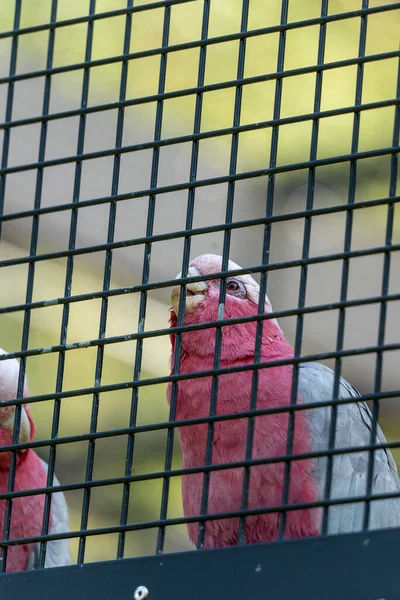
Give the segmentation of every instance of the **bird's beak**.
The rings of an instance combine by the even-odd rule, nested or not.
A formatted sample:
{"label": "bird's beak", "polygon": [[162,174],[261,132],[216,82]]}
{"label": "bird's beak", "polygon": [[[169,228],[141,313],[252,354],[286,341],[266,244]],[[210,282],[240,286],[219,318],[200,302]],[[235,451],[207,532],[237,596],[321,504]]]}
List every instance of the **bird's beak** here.
{"label": "bird's beak", "polygon": [[[15,406],[8,406],[10,407],[0,408],[0,426],[6,429],[13,435],[15,420]],[[31,427],[29,419],[26,411],[23,405],[21,409],[20,427],[19,432],[18,443],[26,443],[30,441],[31,433]],[[20,450],[23,452],[26,450]]]}
{"label": "bird's beak", "polygon": [[[185,312],[193,310],[204,298],[209,286],[205,281],[197,281],[199,282],[190,283],[185,286],[186,297],[185,306]],[[181,286],[179,285],[173,287],[171,297],[172,304],[176,315],[178,315]],[[195,277],[200,275],[200,273],[196,267],[191,266],[188,270],[188,277]],[[181,279],[182,277],[180,272],[175,279]]]}

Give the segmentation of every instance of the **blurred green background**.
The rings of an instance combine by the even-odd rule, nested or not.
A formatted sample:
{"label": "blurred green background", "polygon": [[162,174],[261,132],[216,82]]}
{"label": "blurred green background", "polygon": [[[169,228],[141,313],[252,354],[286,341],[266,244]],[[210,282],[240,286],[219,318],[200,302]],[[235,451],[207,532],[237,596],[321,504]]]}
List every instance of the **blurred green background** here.
{"label": "blurred green background", "polygon": [[[393,58],[365,64],[362,103],[394,99],[399,59]],[[392,145],[395,106],[361,112],[359,139],[360,152]],[[357,65],[324,71],[321,111],[354,105]],[[389,191],[390,155],[359,162],[355,202],[388,196]],[[353,114],[321,119],[317,159],[351,152]],[[327,27],[325,63],[358,56],[360,18],[332,22]],[[398,50],[400,10],[371,15],[368,20],[366,55]],[[308,74],[283,79],[281,117],[313,112],[316,75]],[[285,69],[295,69],[317,63],[319,26],[289,30],[286,40]],[[279,33],[250,37],[246,44],[245,77],[276,72]],[[277,165],[309,160],[312,121],[280,127]],[[240,123],[245,124],[273,119],[275,81],[244,86]],[[316,206],[327,206],[347,202],[349,164],[319,168],[316,178]],[[204,2],[200,0],[172,7],[169,45],[187,42],[200,38]],[[237,172],[264,168],[269,165],[271,128],[240,134]],[[207,50],[205,84],[236,79],[239,41],[212,44]],[[199,48],[168,54],[165,92],[183,89],[197,85]],[[121,55],[126,18],[122,16],[94,22],[92,60]],[[135,52],[162,46],[163,9],[133,14],[130,51]],[[91,491],[89,528],[119,524],[122,486],[109,486]],[[388,208],[359,209],[355,216],[352,248],[383,244]],[[126,342],[105,347],[101,384],[132,380],[136,344]],[[94,479],[124,475],[127,438],[121,436],[96,442]],[[56,29],[53,67],[84,61],[87,23]],[[232,126],[235,88],[204,94],[201,132]],[[157,94],[160,55],[130,61],[126,99]],[[67,342],[75,342],[98,337],[101,300],[71,304]],[[32,311],[29,348],[59,344],[63,307],[54,306]],[[162,138],[192,133],[196,96],[192,95],[164,102]],[[132,485],[129,513],[130,523],[159,518],[162,480]],[[36,263],[33,300],[64,296],[66,258]],[[163,470],[166,432],[136,435],[133,473]],[[63,390],[93,386],[97,349],[67,351]],[[228,173],[231,137],[224,136],[200,142],[198,178]],[[307,171],[279,175],[276,179],[276,213],[304,210]],[[133,294],[110,298],[106,336],[137,331],[139,297]],[[88,105],[116,102],[119,97],[121,63],[91,69]],[[315,219],[310,254],[342,251],[345,221],[343,214]],[[132,392],[126,390],[100,395],[98,430],[125,427],[128,423]],[[52,76],[51,111],[79,108],[83,74],[81,70]],[[103,253],[75,258],[71,294],[102,290]],[[273,228],[271,253],[277,261],[301,257],[303,224],[299,219]],[[155,103],[126,108],[124,145],[153,139]],[[48,32],[38,32],[19,38],[17,73],[45,69]],[[140,282],[144,248],[138,247],[114,252],[111,288]],[[62,482],[84,481],[87,442],[61,446],[57,451],[56,472]],[[32,208],[35,194],[35,171],[7,176],[5,213]],[[159,186],[189,180],[190,144],[161,151]],[[240,31],[241,0],[214,0],[211,4],[209,38]],[[116,240],[144,236],[148,198],[119,204]],[[50,393],[55,389],[58,355],[50,354],[27,359],[30,394]],[[265,180],[236,184],[235,218],[250,218],[265,214]],[[62,400],[60,435],[83,433],[90,428],[91,396]],[[195,227],[219,221],[225,210],[226,186],[212,186],[196,192]],[[41,218],[38,253],[67,248],[70,214],[64,212]],[[337,300],[341,274],[331,264],[310,270],[308,303]],[[155,232],[182,229],[185,220],[186,192],[158,197]],[[305,351],[333,350],[337,315],[321,314],[305,324]],[[29,248],[31,218],[4,223],[0,260],[26,255]],[[108,207],[79,211],[78,247],[106,241]],[[168,419],[165,386],[152,386],[139,389],[138,425]],[[50,123],[46,159],[76,153],[77,119]],[[40,128],[36,125],[12,130],[9,166],[36,161]],[[44,79],[30,81],[16,83],[13,119],[40,115]],[[127,154],[120,192],[148,188],[152,151]],[[170,279],[180,270],[182,243],[153,245],[151,279]],[[43,206],[72,201],[73,165],[45,174]],[[0,304],[6,306],[24,302],[28,267],[23,265],[1,269]],[[168,373],[169,342],[166,337],[144,342],[142,378]],[[374,259],[352,270],[350,296],[379,293],[382,263]],[[270,295],[276,308],[287,308],[297,303],[298,271],[271,274],[272,288]],[[115,113],[112,122],[87,119],[85,152],[114,147]],[[268,0],[250,2],[248,30],[280,24],[281,3]],[[96,184],[103,180],[110,189],[111,177],[101,161],[86,161],[80,198],[109,195]],[[352,346],[376,342],[377,318],[359,308],[347,341]],[[168,326],[168,290],[148,295],[146,330]],[[10,351],[20,349],[23,313],[0,315],[1,346]],[[23,0],[20,27],[49,22],[50,0]],[[150,555],[155,550],[157,530],[127,534],[126,556]],[[117,535],[88,538],[86,561],[115,558]],[[235,262],[259,264],[261,248],[247,244],[244,231],[232,236]],[[349,361],[345,375],[364,391],[370,391],[371,362]],[[52,402],[33,404],[38,439],[51,435]],[[289,22],[320,16],[321,1],[289,2]],[[88,14],[88,1],[59,0],[56,19],[68,19]],[[165,551],[191,549],[184,526],[167,530]],[[72,529],[79,529],[83,493],[68,493]],[[172,479],[168,516],[181,516],[180,480]],[[6,0],[0,4],[0,29],[12,30],[15,2]],[[330,0],[329,15],[361,8],[361,0]],[[204,237],[193,241],[195,251],[220,251],[222,238]],[[7,75],[12,38],[0,39],[0,75]],[[391,304],[389,335],[399,335],[399,303]],[[96,13],[125,7],[125,3],[119,0],[96,0]],[[396,438],[398,425],[384,409],[382,423],[388,436]],[[400,270],[393,259],[390,292],[400,291]],[[400,241],[400,210],[395,210],[393,244]],[[0,109],[4,119],[7,85],[0,86]],[[292,341],[296,327],[293,318],[283,327]],[[396,372],[388,368],[386,387],[395,386]],[[179,448],[175,442],[173,466],[180,466]],[[248,234],[261,242],[262,228]],[[391,3],[371,0],[370,7]],[[77,539],[70,544],[76,560]]]}

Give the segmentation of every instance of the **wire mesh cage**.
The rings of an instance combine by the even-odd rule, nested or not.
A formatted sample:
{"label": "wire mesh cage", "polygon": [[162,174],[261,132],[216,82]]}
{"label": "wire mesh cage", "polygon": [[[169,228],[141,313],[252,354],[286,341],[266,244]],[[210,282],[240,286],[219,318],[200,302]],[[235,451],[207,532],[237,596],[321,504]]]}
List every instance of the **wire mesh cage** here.
{"label": "wire mesh cage", "polygon": [[[398,591],[396,557],[400,519],[400,484],[396,464],[399,454],[400,221],[398,204],[400,109],[399,2],[384,3],[361,0],[310,0],[306,3],[239,0],[79,1],[46,0],[39,3],[15,0],[0,6],[0,91],[2,148],[0,187],[0,447],[1,598],[19,599],[29,586],[31,597],[142,598],[264,597],[266,589],[283,597],[328,597],[392,598]],[[315,589],[309,589],[309,564],[314,564]]]}

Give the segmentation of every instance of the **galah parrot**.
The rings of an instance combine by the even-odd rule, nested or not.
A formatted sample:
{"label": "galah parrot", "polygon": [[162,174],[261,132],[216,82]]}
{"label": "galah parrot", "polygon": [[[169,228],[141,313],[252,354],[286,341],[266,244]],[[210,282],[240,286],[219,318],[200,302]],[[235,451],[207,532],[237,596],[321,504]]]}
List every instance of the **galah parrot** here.
{"label": "galah parrot", "polygon": [[[188,277],[204,276],[204,280],[186,285],[184,325],[215,321],[220,313],[219,300],[220,280],[206,277],[222,271],[222,256],[206,254],[190,261]],[[366,495],[367,489],[369,452],[337,454],[333,459],[330,498],[348,498]],[[329,444],[331,406],[296,411],[292,454],[327,451]],[[327,463],[326,456],[313,459],[294,460],[291,464],[288,503],[295,504],[314,502],[324,498]],[[372,414],[366,404],[362,401],[338,405],[334,448],[360,447],[371,443]],[[247,509],[280,506],[282,499],[285,465],[281,462],[251,467]],[[286,412],[255,417],[252,459],[280,457],[286,454],[289,416]],[[239,468],[211,471],[209,481],[208,514],[241,510],[244,469]],[[211,464],[239,462],[245,460],[248,418],[215,422]],[[183,374],[214,369],[216,329],[212,328],[183,332],[179,372]],[[223,326],[220,368],[254,364],[256,322]],[[257,393],[257,410],[290,405],[293,367],[286,365],[259,369]],[[217,415],[249,411],[253,372],[249,370],[219,375],[216,408]],[[176,420],[184,420],[209,417],[212,376],[178,381]],[[258,314],[259,286],[249,274],[226,278],[226,296],[224,306],[224,319],[252,316]],[[334,374],[329,368],[314,362],[302,362],[299,367],[297,402],[310,403],[329,401],[333,396]],[[201,467],[205,464],[208,424],[179,426],[179,435],[183,459],[183,468]],[[388,448],[375,451],[372,485],[372,494],[400,491],[400,479],[392,456]],[[322,511],[318,508],[288,510],[285,525],[285,539],[321,535]],[[276,319],[264,320],[260,361],[265,362],[292,358],[295,351],[286,340]],[[362,530],[365,504],[359,502],[331,506],[328,513],[327,534]],[[205,549],[238,544],[239,517],[206,521],[204,540]],[[246,517],[245,543],[267,542],[278,539],[280,514],[272,513]],[[400,498],[370,502],[370,529],[400,526]],[[204,473],[185,474],[182,479],[183,508],[185,516],[200,516]],[[360,398],[358,391],[341,377],[339,387],[339,398]],[[176,327],[181,286],[177,285],[172,292],[171,327]],[[189,539],[197,546],[199,523],[188,523]],[[375,443],[385,443],[385,437],[378,425]],[[273,311],[267,296],[264,307],[266,314]],[[173,373],[175,335],[171,334]],[[229,261],[228,271],[241,269],[238,265]],[[171,402],[172,383],[168,385],[167,398]]]}
{"label": "galah parrot", "polygon": [[[44,494],[13,498],[9,540],[37,536],[42,535],[42,526],[45,498]],[[0,448],[12,444],[15,413],[15,406],[1,406],[2,402],[16,398],[19,372],[19,363],[16,359],[0,360]],[[14,491],[32,490],[46,487],[48,466],[32,449],[23,449],[18,452],[15,475]],[[20,571],[39,568],[40,543],[8,546],[6,572]],[[49,534],[69,532],[67,504],[63,492],[52,493]],[[67,565],[71,562],[68,539],[48,541],[46,548],[45,568]],[[35,428],[28,404],[22,404],[18,443],[26,443],[33,440]],[[6,493],[8,488],[11,452],[0,452],[0,494]],[[0,500],[0,546],[3,535],[6,505],[6,500]],[[28,397],[27,380],[25,376],[23,396]],[[60,484],[54,475],[53,487]],[[0,354],[7,354],[4,350],[0,348]]]}

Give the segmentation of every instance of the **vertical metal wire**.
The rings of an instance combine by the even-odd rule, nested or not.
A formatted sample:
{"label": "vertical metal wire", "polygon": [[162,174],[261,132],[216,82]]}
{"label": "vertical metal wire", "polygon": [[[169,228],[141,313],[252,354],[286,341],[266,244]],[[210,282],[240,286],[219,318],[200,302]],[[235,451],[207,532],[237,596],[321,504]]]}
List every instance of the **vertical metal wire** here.
{"label": "vertical metal wire", "polygon": [[[235,181],[230,181],[228,185],[225,224],[232,223],[233,215],[235,187]],[[239,133],[234,133],[232,137],[229,172],[230,176],[236,174],[239,139]],[[231,229],[225,229],[224,234],[221,271],[226,272],[228,268],[231,234]],[[236,87],[234,108],[233,127],[239,127],[240,121],[243,89],[240,85]],[[244,78],[246,38],[242,38],[239,43],[237,77],[238,82]],[[205,472],[203,479],[203,485],[201,503],[201,515],[207,514],[210,479],[210,472]],[[205,465],[210,465],[212,461],[212,452],[214,432],[214,425],[211,421],[208,425],[206,448]],[[213,368],[218,370],[220,362],[222,343],[222,327],[217,325]],[[209,416],[214,416],[216,411],[218,392],[218,376],[212,376],[210,407]],[[226,292],[226,280],[223,276],[220,286],[218,319],[223,319],[224,315],[220,308],[224,307]],[[242,0],[241,32],[247,31],[249,7],[249,0]],[[203,519],[199,524],[198,543],[199,549],[204,546],[206,523]]]}
{"label": "vertical metal wire", "polygon": [[[391,258],[391,251],[394,222],[394,207],[393,203],[389,203],[387,217],[385,241],[386,251],[384,257],[381,292],[382,297],[386,297],[388,293],[389,289]],[[396,192],[398,171],[398,152],[393,152],[391,159],[389,190],[389,197],[395,196]],[[387,303],[383,301],[380,306],[380,310],[377,345],[380,347],[384,345],[387,311]],[[378,351],[376,361],[374,393],[378,394],[381,392],[383,361],[384,355],[383,351]],[[376,443],[376,436],[378,424],[380,404],[378,399],[374,399],[373,402],[370,442],[372,444]],[[368,457],[367,488],[366,491],[367,498],[371,496],[374,473],[374,465],[375,451],[370,449]],[[400,129],[400,105],[397,105],[395,109],[393,137],[391,146],[395,147],[399,145]],[[363,529],[368,530],[370,521],[371,503],[368,499],[365,504],[363,524]],[[396,97],[400,99],[400,60],[399,62],[397,80],[397,84]]]}
{"label": "vertical metal wire", "polygon": [[[114,157],[111,191],[111,197],[118,195],[121,156],[117,153]],[[111,202],[109,212],[107,243],[113,243],[115,233],[116,211],[117,207],[116,202]],[[81,530],[86,531],[88,522],[90,499],[90,489],[85,487],[82,508]],[[117,120],[115,148],[118,149],[122,147],[124,119],[124,107],[119,107]],[[110,286],[112,263],[112,250],[108,249],[106,253],[103,286],[103,291],[108,291]],[[89,440],[86,474],[86,481],[92,481],[93,469],[95,449],[95,439]],[[124,102],[126,95],[128,68],[128,60],[123,60],[121,69],[119,101]],[[101,381],[104,358],[104,346],[99,345],[97,353],[95,375],[95,386],[99,386]],[[104,338],[106,329],[108,306],[108,297],[104,296],[102,302],[99,329],[99,339]],[[93,397],[90,432],[96,432],[99,406],[99,394],[95,393]],[[86,544],[86,537],[82,536],[79,541],[78,557],[77,564],[83,564]],[[123,53],[127,55],[129,51],[130,35],[130,26],[131,22],[127,20],[126,22]]]}
{"label": "vertical metal wire", "polygon": [[[39,228],[39,215],[34,215],[32,222],[32,226],[30,250],[30,256],[36,256]],[[44,162],[45,154],[47,135],[47,120],[42,120],[39,143],[38,162]],[[35,262],[30,262],[28,269],[26,296],[26,303],[32,303],[35,268]],[[23,328],[21,346],[22,352],[28,348],[31,310],[27,309],[24,314]],[[43,170],[41,166],[37,172],[34,204],[34,208],[40,208],[41,202],[43,182]],[[3,535],[4,542],[9,539],[12,509],[12,501],[7,498],[5,511]],[[42,115],[46,116],[49,112],[51,85],[51,75],[46,75],[45,80]],[[20,365],[17,390],[17,398],[23,398],[25,373],[26,369],[26,357],[20,359]],[[49,35],[46,64],[46,69],[51,69],[53,62],[55,30],[51,29]],[[16,470],[17,454],[13,451],[11,457],[8,485],[8,492],[13,491],[14,487]],[[13,436],[13,443],[18,443],[22,405],[17,405],[15,409],[15,422]],[[1,572],[5,572],[7,560],[7,547],[2,547],[1,565],[0,566]],[[52,0],[51,11],[51,23],[56,20],[57,0]],[[15,21],[17,28],[19,27],[21,4],[17,1]],[[12,58],[16,61],[16,47]],[[10,100],[10,112],[13,104]]]}
{"label": "vertical metal wire", "polygon": [[[146,236],[153,235],[156,200],[156,196],[152,194],[149,198],[147,227],[146,230]],[[164,18],[162,40],[162,47],[167,49],[169,42],[171,11],[171,7],[167,6],[164,10]],[[160,148],[156,147],[153,151],[150,188],[157,188],[158,173],[160,152]],[[163,94],[165,90],[165,86],[167,67],[167,54],[165,53],[160,55],[160,65],[158,91],[159,94]],[[161,139],[163,108],[163,100],[157,102],[154,139],[157,141]],[[151,252],[151,243],[145,243],[144,260],[143,283],[147,283],[149,275]],[[169,477],[163,479],[163,485],[160,514],[162,515],[167,513],[169,490]],[[167,433],[167,442],[165,464],[165,470],[171,470],[172,457],[173,451],[173,438],[171,443],[170,437]],[[164,529],[159,529],[158,533],[157,552],[162,553],[165,533]],[[144,310],[143,315],[145,314],[145,308],[147,300],[147,291],[141,292],[141,303],[143,303]],[[184,302],[184,295],[181,294],[180,300]]]}
{"label": "vertical metal wire", "polygon": [[[130,52],[130,45],[132,25],[132,14],[127,12],[125,23],[125,27],[123,49],[123,54],[126,55]],[[120,521],[121,525],[125,525],[127,521],[129,502],[130,488],[129,484],[124,484]],[[126,95],[128,71],[129,64],[127,60],[123,60],[121,67],[120,94],[119,96],[121,101],[126,100]],[[116,138],[116,147],[118,148],[122,146],[124,119],[125,113],[124,107],[119,107],[117,119]],[[134,436],[129,434],[128,438],[125,469],[125,475],[131,475],[134,446]],[[117,153],[114,157],[113,174],[113,194],[117,194],[118,190],[121,156]],[[137,391],[135,388],[132,393],[129,427],[133,427],[136,423],[137,405]],[[117,558],[122,558],[124,554],[125,542],[125,532],[121,532],[118,539]],[[137,346],[134,373],[134,379],[140,379],[140,374],[141,362],[138,362],[138,348]],[[135,0],[127,0],[127,8],[132,8]],[[143,316],[143,325],[144,323],[144,314]]]}
{"label": "vertical metal wire", "polygon": [[[77,160],[75,167],[73,198],[73,204],[79,204],[82,170],[82,161]],[[78,210],[74,207],[71,212],[71,217],[68,250],[75,249],[78,218]],[[71,294],[71,289],[73,276],[74,256],[69,254],[67,261],[64,294],[67,299]],[[60,337],[60,344],[64,345],[67,340],[70,307],[69,303],[64,303],[63,310]],[[62,392],[65,363],[65,351],[59,351],[56,384],[56,393]],[[51,435],[51,439],[57,439],[61,408],[61,400],[56,397],[54,404]],[[57,445],[51,445],[49,452],[47,481],[46,485],[50,487],[53,483]],[[83,155],[84,146],[86,123],[86,114],[80,115],[77,148],[77,156]],[[47,535],[49,529],[52,494],[48,493],[45,499],[42,535]],[[89,88],[90,68],[84,68],[81,101],[81,108],[87,107]],[[89,20],[87,30],[85,56],[85,62],[89,62],[91,58],[93,41],[93,31],[94,23]],[[46,555],[46,542],[40,543],[39,568],[44,568]],[[95,14],[95,6],[96,0],[90,0],[89,15]]]}
{"label": "vertical metal wire", "polygon": [[[164,467],[164,473],[171,470],[173,454],[174,432],[174,428],[169,427],[167,435],[166,451]],[[179,374],[180,370],[180,361],[182,345],[182,335],[179,333],[175,335],[175,345],[172,360],[173,364],[172,373],[174,376]],[[163,480],[163,485],[161,503],[160,518],[165,519],[167,514],[170,478],[166,475]],[[171,396],[169,418],[171,424],[175,419],[177,402],[179,390],[179,381],[173,381],[171,388]],[[181,286],[177,319],[177,326],[180,327],[184,324],[184,316],[186,297],[185,285]],[[189,235],[185,240],[189,240],[189,243],[184,244],[182,267],[182,277],[187,277],[188,268],[190,259],[190,238]],[[165,526],[160,526],[159,528],[157,541],[156,554],[160,554],[163,552],[165,539]]]}
{"label": "vertical metal wire", "polygon": [[[355,201],[357,174],[357,161],[350,161],[350,171],[348,201],[348,205],[353,205]],[[345,302],[347,298],[350,263],[348,258],[343,260],[340,301]],[[343,349],[345,329],[345,308],[340,308],[339,313],[336,349],[339,353]],[[344,252],[349,252],[351,248],[353,221],[353,210],[348,210],[346,217]],[[356,154],[358,149],[360,122],[360,111],[354,111],[351,153]],[[361,105],[364,68],[364,63],[359,63],[357,67],[355,106]],[[327,465],[324,495],[325,501],[330,498],[333,469],[333,456],[329,455],[327,459]],[[342,360],[340,356],[335,359],[334,380],[332,397],[333,401],[338,398],[339,392]],[[361,17],[358,57],[364,57],[365,53],[367,29],[367,16]],[[331,407],[331,417],[328,446],[331,451],[335,446],[337,411],[337,405]],[[323,508],[322,529],[322,534],[326,534],[328,529],[329,505]],[[362,8],[368,8],[369,0],[363,0]]]}
{"label": "vertical metal wire", "polygon": [[[195,188],[190,188],[188,192],[188,198],[185,229],[188,233],[192,229],[195,201]],[[167,434],[166,453],[164,471],[170,471],[172,464],[175,429],[170,427]],[[198,93],[196,98],[193,133],[200,134],[203,100],[203,93]],[[190,182],[195,181],[197,177],[199,146],[199,141],[195,140],[192,145],[190,172]],[[191,236],[187,235],[184,240],[182,267],[182,278],[187,277],[190,258]],[[205,45],[200,48],[199,59],[198,77],[197,84],[201,88],[204,84],[207,50]],[[165,477],[163,483],[160,518],[164,520],[167,516],[170,478]],[[207,39],[210,10],[210,0],[204,0],[202,22],[201,39]],[[182,338],[180,334],[175,335],[175,341],[173,375],[179,374]],[[176,414],[176,407],[179,389],[178,382],[173,382],[171,390],[171,397],[169,421],[174,422]],[[185,293],[185,287],[181,285],[177,326],[182,326],[184,321]],[[165,539],[165,527],[159,527],[156,552],[158,554],[163,552]]]}
{"label": "vertical metal wire", "polygon": [[[272,216],[273,212],[275,184],[275,175],[268,176],[266,208],[266,218]],[[269,168],[276,168],[279,134],[279,126],[274,126],[272,130]],[[245,460],[251,460],[253,451],[255,419],[250,416],[248,423]],[[260,290],[258,308],[258,314],[263,314],[265,309],[265,298],[267,290],[268,271],[263,271],[260,276]],[[283,79],[277,78],[275,86],[275,91],[273,119],[277,121],[280,117]],[[267,265],[269,261],[269,253],[271,234],[271,224],[269,221],[264,228],[262,255],[262,264]],[[261,349],[264,321],[257,321],[254,355],[254,364],[259,364],[261,357]],[[245,467],[244,471],[241,510],[247,509],[251,474],[250,467]],[[280,32],[278,49],[277,72],[282,72],[284,68],[285,47],[286,39],[286,30]],[[250,401],[250,411],[257,410],[257,400],[259,373],[257,369],[253,371]],[[282,26],[287,23],[289,4],[289,0],[283,0],[282,5],[280,22]],[[242,545],[245,541],[245,531],[246,517],[240,517],[238,543]]]}
{"label": "vertical metal wire", "polygon": [[[149,195],[147,222],[146,231],[146,236],[149,237],[153,235],[155,213],[156,199],[156,195]],[[153,151],[150,184],[150,188],[157,188],[160,148],[156,147]],[[165,86],[167,65],[167,54],[165,53],[160,55],[160,66],[158,90],[158,94],[163,94],[165,90]],[[147,283],[149,278],[151,253],[152,244],[149,242],[145,244],[142,279],[142,283]],[[171,7],[165,7],[162,39],[162,48],[168,47],[170,27]],[[155,124],[154,140],[157,141],[161,139],[163,108],[163,101],[159,100],[157,104]],[[141,295],[139,313],[139,331],[143,331],[145,319],[147,299],[147,291],[142,291]],[[135,366],[135,377],[139,379],[141,365],[143,345],[141,340],[138,340],[136,349]],[[137,404],[137,395],[133,401]],[[165,494],[168,497],[169,486]]]}
{"label": "vertical metal wire", "polygon": [[[6,124],[12,122],[12,117],[14,94],[14,81],[8,83],[5,119]],[[18,44],[19,38],[17,34],[12,38],[9,73],[10,77],[14,76],[16,72],[17,62]],[[7,128],[4,131],[1,165],[1,169],[6,169],[8,165],[8,159],[11,133],[11,129]],[[9,537],[9,533],[11,520],[12,500],[6,500],[2,538],[5,542]],[[13,491],[14,486],[16,462],[16,455],[13,451],[11,458],[8,485],[8,491]],[[15,32],[19,32],[20,24],[22,0],[16,0],[15,5],[13,28]],[[0,215],[3,215],[6,187],[6,174],[0,175]],[[13,437],[13,443],[18,441],[19,435],[21,412],[21,407],[16,405],[15,414],[15,419]],[[20,370],[18,387],[17,392],[17,398],[22,397],[23,391],[23,382],[25,371],[25,361],[20,361]],[[8,547],[1,546],[0,567],[0,572],[3,573],[6,569]],[[2,222],[0,219],[0,240],[2,231]]]}
{"label": "vertical metal wire", "polygon": [[[19,35],[14,35],[12,40],[11,47],[9,74],[10,78],[14,76],[16,72]],[[5,119],[5,123],[11,123],[12,121],[13,104],[14,96],[14,82],[10,81],[8,85],[6,106]],[[1,165],[2,170],[7,168],[11,133],[11,128],[5,128],[4,132]],[[16,0],[15,5],[13,28],[13,30],[17,33],[20,27],[20,23],[22,0]],[[0,217],[2,214],[3,216],[6,186],[6,174],[2,174],[0,177]],[[0,238],[1,240],[2,226],[2,220],[0,220]]]}
{"label": "vertical metal wire", "polygon": [[[124,486],[121,509],[120,524],[126,526],[128,516],[130,495],[130,484],[125,482]],[[142,361],[143,343],[143,339],[138,339],[136,347],[133,380],[136,381],[140,379]],[[131,476],[134,451],[134,435],[130,434],[128,437],[125,467],[125,476]],[[138,389],[133,387],[131,401],[131,407],[129,421],[129,427],[134,427],[136,423],[138,402]],[[143,332],[145,320],[147,296],[146,292],[142,292],[140,301],[138,323],[138,332]],[[129,53],[132,24],[132,16],[129,12],[126,17],[124,55]],[[142,278],[142,283],[147,283],[149,275],[151,244],[147,244],[150,248],[146,256],[147,245],[145,249],[145,257]],[[123,558],[125,549],[126,533],[124,530],[119,535],[117,553],[117,558]],[[133,7],[135,0],[128,0],[127,7]],[[128,69],[128,63],[126,60],[123,65]]]}
{"label": "vertical metal wire", "polygon": [[[312,210],[314,201],[316,169],[312,166],[308,173],[308,178],[306,210]],[[308,266],[302,264],[300,278],[298,308],[304,308],[305,304],[307,284]],[[304,315],[300,313],[297,317],[294,353],[295,357],[301,356],[301,352],[304,321]],[[306,217],[304,224],[302,259],[308,259],[309,253],[312,221],[311,217]],[[319,113],[321,104],[323,71],[317,71],[316,78],[313,113]],[[295,414],[292,410],[289,414],[286,454],[291,457],[293,450],[293,446],[295,426]],[[319,118],[313,119],[311,142],[310,161],[314,161],[317,157],[319,126]],[[320,27],[317,62],[319,66],[324,63],[326,35],[326,24],[322,23]],[[297,397],[300,363],[294,363],[292,373],[293,373],[290,405],[296,405]],[[282,497],[282,504],[287,504],[289,498],[291,461],[286,461],[285,466],[284,481]],[[284,538],[287,516],[287,512],[281,514],[279,529],[279,539]],[[321,9],[321,17],[328,15],[328,0],[322,0]]]}

